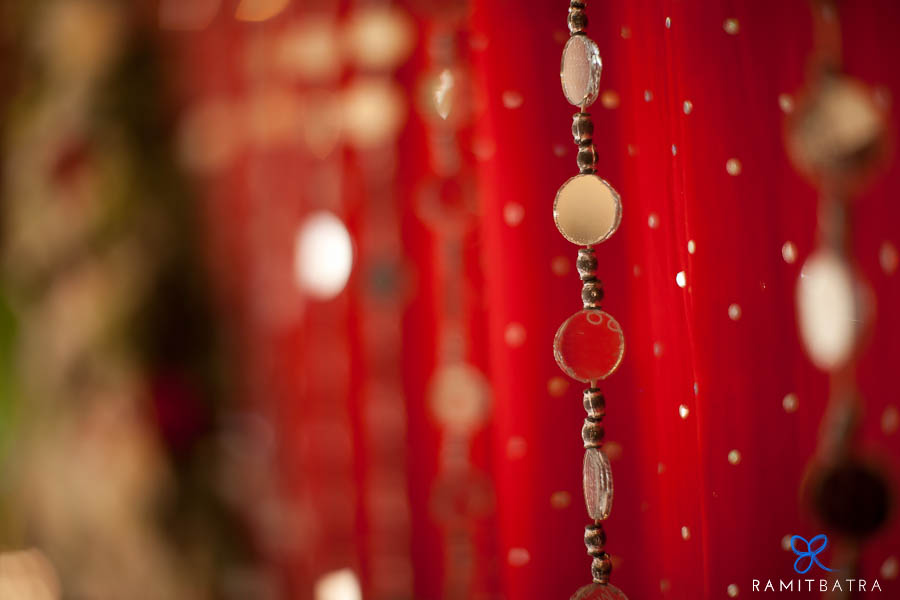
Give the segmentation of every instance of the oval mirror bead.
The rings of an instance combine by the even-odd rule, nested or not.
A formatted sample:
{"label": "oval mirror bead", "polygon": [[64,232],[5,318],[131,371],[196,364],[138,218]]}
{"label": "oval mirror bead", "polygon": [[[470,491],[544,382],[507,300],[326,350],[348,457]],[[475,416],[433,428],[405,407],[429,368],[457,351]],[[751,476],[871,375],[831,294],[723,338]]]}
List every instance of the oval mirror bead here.
{"label": "oval mirror bead", "polygon": [[563,91],[566,98],[571,104],[581,107],[589,106],[597,99],[602,69],[602,63],[596,43],[584,35],[573,35],[568,40],[563,51],[560,74]]}
{"label": "oval mirror bead", "polygon": [[611,511],[613,496],[613,483],[610,462],[601,448],[590,448],[585,451],[583,467],[583,483],[585,502],[588,514],[593,520],[603,520],[609,517]]}

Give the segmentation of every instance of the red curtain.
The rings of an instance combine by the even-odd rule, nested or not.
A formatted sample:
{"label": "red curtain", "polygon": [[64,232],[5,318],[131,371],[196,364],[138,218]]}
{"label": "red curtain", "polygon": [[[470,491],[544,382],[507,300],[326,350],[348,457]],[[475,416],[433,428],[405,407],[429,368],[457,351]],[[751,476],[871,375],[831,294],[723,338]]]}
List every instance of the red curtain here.
{"label": "red curtain", "polygon": [[[233,323],[233,348],[244,367],[243,403],[273,424],[278,476],[253,510],[261,546],[286,575],[289,598],[311,597],[319,576],[347,566],[359,575],[367,598],[394,583],[415,598],[565,598],[591,578],[582,538],[587,518],[581,498],[581,386],[565,378],[553,361],[552,342],[557,326],[580,307],[575,248],[558,235],[550,211],[557,188],[576,171],[570,107],[561,93],[557,71],[566,32],[567,2],[478,1],[459,18],[417,1],[399,6],[413,21],[417,42],[403,65],[380,74],[402,89],[403,124],[394,137],[367,149],[343,139],[322,158],[293,140],[248,133],[229,159],[200,176],[211,264],[217,273],[223,308]],[[813,42],[810,9],[805,2],[638,0],[588,3],[589,34],[599,45],[604,65],[600,99],[593,106],[599,173],[621,193],[625,214],[617,234],[597,248],[608,311],[622,323],[626,338],[625,362],[603,387],[607,400],[606,447],[614,468],[615,500],[607,528],[615,584],[633,599],[745,597],[753,579],[797,579],[782,538],[822,532],[798,498],[803,473],[815,445],[828,394],[828,378],[808,361],[797,335],[793,290],[801,267],[816,245],[817,191],[791,168],[784,149],[783,123],[805,81]],[[283,78],[265,61],[249,64],[253,49],[322,14],[298,2],[262,23],[242,23],[224,10],[200,33],[166,33],[176,44],[184,110],[214,100],[259,108],[267,124],[295,118],[277,94],[299,98],[299,123],[313,91],[343,92],[369,71],[347,62],[333,80],[313,85]],[[894,159],[853,204],[853,260],[876,298],[877,314],[859,360],[858,380],[865,407],[861,444],[898,480],[897,392],[892,389],[900,326],[891,309],[900,302],[897,268],[900,167]],[[840,6],[845,71],[873,87],[891,114],[900,91],[899,3],[879,0]],[[453,340],[461,344],[457,357],[489,380],[489,419],[464,435],[465,482],[449,491],[452,519],[441,507],[449,440],[459,440],[434,414],[429,388]],[[307,298],[293,285],[295,233],[309,214],[324,208],[348,225],[357,258],[346,290],[327,302]],[[441,131],[420,108],[423,82],[443,64],[429,44],[448,32],[455,45],[453,64],[465,70],[472,116],[451,130],[463,165],[449,175],[436,172],[431,139]],[[896,594],[900,530],[894,520],[864,547],[862,579],[879,580],[888,598]],[[351,2],[325,14],[342,27],[361,7]],[[422,206],[431,185],[440,188],[437,217]],[[447,584],[451,569],[462,569],[463,588]]]}

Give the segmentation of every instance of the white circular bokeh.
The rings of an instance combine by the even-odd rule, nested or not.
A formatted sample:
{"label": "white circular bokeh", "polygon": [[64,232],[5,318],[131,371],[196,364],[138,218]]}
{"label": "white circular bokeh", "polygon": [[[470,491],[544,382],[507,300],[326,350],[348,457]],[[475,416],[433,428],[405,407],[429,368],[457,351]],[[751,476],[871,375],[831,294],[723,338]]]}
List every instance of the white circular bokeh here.
{"label": "white circular bokeh", "polygon": [[301,291],[317,299],[326,300],[337,296],[345,287],[350,275],[353,263],[353,250],[352,241],[346,226],[337,216],[327,211],[319,211],[309,215],[296,234],[294,253],[294,265],[296,281]]}

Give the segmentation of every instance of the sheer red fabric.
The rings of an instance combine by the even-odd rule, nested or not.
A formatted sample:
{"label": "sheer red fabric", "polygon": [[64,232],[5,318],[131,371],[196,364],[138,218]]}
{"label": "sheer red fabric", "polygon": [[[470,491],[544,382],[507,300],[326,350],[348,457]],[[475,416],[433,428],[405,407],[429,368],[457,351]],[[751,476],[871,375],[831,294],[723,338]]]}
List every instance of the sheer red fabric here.
{"label": "sheer red fabric", "polygon": [[[603,90],[616,95],[593,108],[600,172],[623,195],[624,221],[616,235],[597,249],[606,290],[605,308],[624,324],[627,351],[623,367],[604,384],[607,400],[607,440],[622,450],[613,464],[617,498],[607,527],[610,551],[617,559],[613,579],[630,597],[723,598],[731,584],[743,595],[751,591],[751,579],[791,579],[795,555],[781,548],[784,535],[819,533],[796,499],[805,464],[812,452],[828,393],[826,377],[811,366],[798,341],[792,295],[801,264],[815,246],[816,200],[814,190],[790,168],[783,146],[784,108],[802,87],[812,43],[810,11],[806,4],[641,2],[624,5],[597,3],[589,7],[590,31],[604,58]],[[491,1],[476,13],[492,44],[479,61],[492,103],[489,134],[503,142],[486,171],[486,244],[489,266],[515,255],[517,264],[488,272],[497,416],[498,464],[504,464],[502,439],[518,434],[530,441],[528,460],[510,466],[499,485],[499,507],[517,504],[516,512],[500,511],[505,546],[534,547],[530,566],[506,571],[509,597],[548,597],[566,593],[585,571],[585,559],[577,554],[579,525],[584,519],[578,497],[578,427],[582,413],[575,384],[559,400],[544,393],[556,370],[543,356],[555,326],[578,308],[577,281],[571,271],[555,277],[549,261],[575,252],[552,228],[548,201],[575,166],[566,119],[572,111],[557,91],[555,76],[563,32],[562,11],[551,3],[525,11]],[[855,205],[855,260],[878,300],[876,327],[864,350],[858,375],[866,406],[864,444],[886,457],[897,454],[897,437],[882,430],[883,414],[891,415],[890,367],[896,335],[890,314],[897,288],[895,276],[879,264],[880,248],[897,243],[889,190],[899,174],[894,164]],[[846,70],[890,97],[898,84],[895,72],[877,57],[894,51],[883,25],[899,18],[896,5],[842,6]],[[874,579],[898,540],[896,524],[866,547],[863,578]],[[524,346],[512,351],[502,343],[501,329],[510,321],[523,322],[530,335]],[[527,211],[520,227],[505,227],[500,217],[504,202],[521,201]],[[573,507],[557,512],[547,501],[555,489],[572,491]],[[504,109],[499,97],[511,88],[525,99],[519,109]],[[796,247],[796,261],[786,263],[781,250],[788,241]],[[790,393],[797,398],[796,412],[786,412],[782,400]],[[556,144],[567,149],[561,158],[552,153]]]}
{"label": "sheer red fabric", "polygon": [[[423,75],[432,63],[424,43],[440,25],[418,2],[404,8],[415,18],[419,41],[409,61],[392,75],[405,92],[408,120],[388,149],[364,151],[342,146],[322,162],[301,147],[246,148],[229,167],[203,180],[211,256],[245,371],[244,405],[262,413],[276,425],[282,505],[276,534],[292,541],[265,546],[295,598],[310,597],[320,575],[347,566],[359,574],[366,598],[385,566],[377,560],[382,521],[401,514],[408,558],[411,596],[530,599],[565,598],[590,580],[589,560],[581,540],[587,517],[581,497],[581,385],[565,377],[553,360],[552,341],[559,324],[581,308],[574,247],[558,234],[550,213],[556,189],[576,171],[570,107],[562,96],[558,76],[568,3],[479,1],[458,28],[459,56],[479,91],[473,120],[456,134],[478,206],[460,235],[426,222],[419,207],[421,189],[434,175],[428,152],[429,123],[415,108]],[[798,339],[793,294],[801,266],[816,246],[817,192],[791,168],[784,149],[783,122],[805,80],[812,39],[810,10],[805,2],[696,2],[636,0],[588,3],[589,31],[603,55],[602,96],[591,109],[600,159],[598,172],[623,196],[623,222],[614,237],[597,247],[607,310],[625,331],[626,353],[620,369],[601,385],[607,398],[606,443],[615,481],[615,501],[606,528],[614,566],[612,581],[632,599],[748,597],[754,579],[796,579],[794,553],[782,547],[785,536],[811,537],[823,531],[797,499],[805,467],[813,452],[828,394],[828,377],[811,365]],[[861,444],[899,481],[895,375],[900,325],[893,312],[900,299],[897,265],[900,166],[892,159],[853,205],[853,258],[878,303],[875,323],[859,358],[858,381],[865,408]],[[464,331],[464,355],[490,382],[491,414],[466,447],[474,478],[485,473],[483,511],[467,512],[471,576],[466,591],[453,596],[446,587],[447,560],[454,550],[434,503],[446,431],[428,406],[428,391],[446,341],[440,325],[451,317]],[[245,98],[274,83],[273,77],[246,75],[246,47],[310,17],[302,7],[293,7],[264,24],[238,24],[225,14],[180,46],[185,103],[215,95]],[[900,93],[899,3],[880,0],[841,5],[845,71],[874,87],[892,115]],[[358,260],[346,290],[329,302],[305,299],[292,282],[295,230],[308,213],[324,207],[348,223]],[[402,474],[388,485],[402,488],[405,504],[381,503],[370,427],[386,414],[373,412],[368,391],[380,348],[395,358],[395,386],[383,392],[400,403],[404,449],[390,456]],[[900,593],[896,577],[900,526],[893,521],[864,547],[861,578],[879,581],[888,598]],[[389,309],[372,298],[371,248],[388,249],[395,268]],[[381,208],[397,219],[388,244],[377,237]],[[334,16],[343,20],[357,7],[346,6]],[[345,86],[352,72],[344,72],[334,86]],[[371,204],[378,188],[386,204]],[[829,565],[831,546],[819,557]]]}

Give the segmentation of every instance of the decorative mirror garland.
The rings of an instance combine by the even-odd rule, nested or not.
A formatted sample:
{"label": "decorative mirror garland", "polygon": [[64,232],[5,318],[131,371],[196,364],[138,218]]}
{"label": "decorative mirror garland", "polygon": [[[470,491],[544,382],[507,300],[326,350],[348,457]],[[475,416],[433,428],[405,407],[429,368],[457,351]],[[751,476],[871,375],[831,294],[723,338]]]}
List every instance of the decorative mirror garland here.
{"label": "decorative mirror garland", "polygon": [[467,308],[477,301],[477,292],[457,283],[482,276],[467,269],[465,251],[473,234],[479,202],[470,139],[477,108],[473,102],[476,84],[468,68],[467,21],[464,17],[471,8],[468,0],[455,3],[422,2],[419,15],[427,24],[422,45],[425,50],[425,69],[418,82],[417,106],[425,128],[428,172],[415,193],[415,212],[432,236],[436,254],[433,286],[443,292],[434,298],[437,350],[436,363],[428,381],[427,402],[438,436],[438,462],[429,494],[429,509],[442,558],[440,579],[430,583],[443,600],[461,600],[491,596],[493,583],[482,545],[495,504],[495,487],[478,456],[476,438],[489,425],[494,405],[489,381],[471,349],[477,342],[473,317]]}
{"label": "decorative mirror garland", "polygon": [[885,525],[891,502],[888,482],[884,473],[862,454],[855,439],[864,405],[855,381],[855,365],[863,333],[874,321],[868,288],[851,260],[852,198],[881,162],[887,143],[887,119],[867,85],[844,74],[841,65],[841,33],[835,0],[812,0],[815,46],[810,66],[810,80],[807,89],[787,124],[786,147],[796,169],[810,179],[819,190],[818,247],[804,263],[797,283],[796,298],[799,331],[806,353],[816,366],[830,375],[830,395],[815,455],[810,460],[802,488],[807,504],[823,525],[839,535],[834,566],[848,577],[856,577],[861,542]]}
{"label": "decorative mirror garland", "polygon": [[626,595],[608,582],[612,568],[610,557],[605,551],[606,535],[601,522],[610,516],[613,494],[613,485],[610,462],[602,448],[604,433],[605,397],[597,385],[617,369],[624,355],[624,335],[618,322],[602,309],[603,287],[597,276],[598,260],[593,246],[606,240],[615,232],[621,222],[622,208],[620,196],[608,183],[596,175],[597,153],[593,141],[593,122],[587,109],[598,97],[602,63],[596,43],[584,34],[587,23],[584,2],[571,1],[568,15],[569,39],[564,47],[560,70],[562,89],[567,100],[580,110],[573,115],[572,134],[578,147],[577,162],[579,173],[565,182],[558,191],[553,206],[554,220],[559,231],[569,241],[583,247],[578,250],[576,265],[582,284],[582,309],[562,323],[554,338],[554,356],[561,369],[572,378],[589,385],[582,395],[587,416],[581,429],[584,446],[583,481],[585,504],[592,523],[586,526],[584,539],[588,554],[592,557],[592,582],[576,591],[571,600],[627,600]]}

